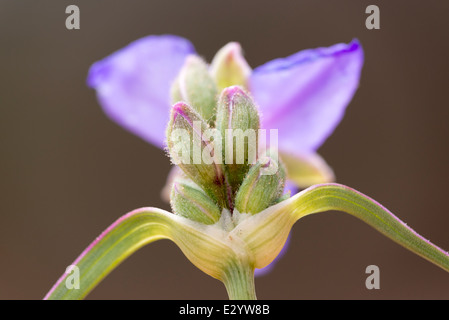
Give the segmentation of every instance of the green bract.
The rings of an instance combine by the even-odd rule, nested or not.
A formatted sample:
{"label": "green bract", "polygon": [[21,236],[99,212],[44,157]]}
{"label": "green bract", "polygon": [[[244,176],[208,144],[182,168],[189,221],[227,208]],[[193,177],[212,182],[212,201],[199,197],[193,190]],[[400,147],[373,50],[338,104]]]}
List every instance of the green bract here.
{"label": "green bract", "polygon": [[255,268],[262,268],[271,262],[281,250],[294,223],[299,219],[307,215],[332,210],[344,211],[360,219],[391,239],[449,272],[449,259],[447,253],[424,239],[377,202],[354,190],[338,184],[325,184],[311,187],[255,215],[237,213],[231,216],[226,210],[218,222],[212,225],[208,225],[187,219],[156,208],[144,208],[131,212],[115,222],[92,243],[73,264],[80,268],[80,290],[68,289],[65,284],[66,274],[64,274],[46,296],[46,299],[79,299],[84,297],[111,271],[121,262],[138,249],[147,244],[160,239],[169,239],[176,243],[191,262],[207,274],[225,283],[230,299],[256,299],[253,274]]}

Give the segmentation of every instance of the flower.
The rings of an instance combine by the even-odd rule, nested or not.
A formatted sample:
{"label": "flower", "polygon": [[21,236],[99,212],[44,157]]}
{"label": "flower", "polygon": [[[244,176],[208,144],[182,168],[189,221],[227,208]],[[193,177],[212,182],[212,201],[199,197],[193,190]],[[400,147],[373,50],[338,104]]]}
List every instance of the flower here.
{"label": "flower", "polygon": [[[279,129],[279,149],[290,179],[298,186],[302,188],[318,183],[334,181],[333,171],[316,152],[340,122],[349,103],[358,87],[364,58],[362,47],[356,39],[348,44],[337,44],[330,47],[304,50],[285,58],[275,59],[252,70],[242,56],[240,45],[234,42],[230,43],[219,51],[212,62],[211,73],[220,73],[216,61],[223,60],[231,61],[226,69],[231,70],[227,85],[242,84],[246,86],[258,105],[262,116],[262,127]],[[165,148],[165,128],[169,119],[169,110],[171,105],[170,88],[188,57],[196,54],[193,45],[186,39],[171,35],[152,35],[137,40],[120,50],[92,65],[89,71],[87,83],[97,91],[98,99],[106,114],[118,124],[159,148]],[[221,89],[225,86],[221,83],[217,83]]]}
{"label": "flower", "polygon": [[[154,144],[162,146],[161,132],[166,133],[169,154],[173,162],[183,159],[188,161],[178,163],[182,176],[175,170],[168,179],[173,182],[171,200],[174,213],[151,207],[134,210],[118,219],[88,246],[52,287],[44,299],[82,299],[116,266],[141,247],[158,239],[168,239],[174,242],[191,262],[205,273],[223,282],[231,299],[256,299],[254,273],[256,269],[265,270],[284,248],[291,229],[298,219],[311,214],[334,210],[344,211],[365,222],[389,238],[449,272],[449,254],[422,237],[376,201],[346,186],[330,183],[317,184],[291,196],[283,194],[287,168],[290,180],[300,186],[329,176],[312,172],[324,172],[325,162],[315,153],[340,120],[358,84],[362,62],[362,51],[357,41],[326,48],[303,51],[287,58],[272,61],[252,71],[241,54],[239,45],[230,43],[218,52],[210,67],[197,56],[192,56],[193,47],[187,40],[172,36],[152,36],[138,41],[93,66],[89,75],[89,84],[97,89],[99,98],[106,112],[119,123]],[[216,138],[229,130],[251,128],[253,133],[260,127],[258,108],[246,90],[251,90],[265,115],[263,126],[280,128],[281,163],[277,161],[277,153],[268,152],[250,163],[250,150],[259,140],[242,139],[239,149],[229,148],[225,150],[248,150],[247,155],[234,153],[228,157],[243,158],[242,162],[209,161],[220,157],[229,141]],[[172,106],[167,130],[159,132],[166,110],[167,97],[170,91],[175,100],[181,100]],[[197,155],[194,150],[198,148],[208,161],[189,161]],[[69,282],[76,279],[78,284],[75,291]],[[77,270],[76,274],[68,276],[68,270]],[[179,140],[177,133],[188,133]],[[222,90],[219,99],[215,100],[218,90]],[[205,131],[215,136],[211,141]],[[191,144],[189,136],[198,142]],[[271,172],[273,164],[277,171]]]}
{"label": "flower", "polygon": [[[347,44],[337,44],[330,47],[305,50],[284,58],[275,59],[252,70],[244,58],[239,43],[231,42],[218,51],[209,68],[219,90],[237,83],[247,88],[256,102],[261,114],[262,128],[278,129],[279,147],[280,156],[287,169],[288,180],[286,189],[295,193],[298,187],[303,188],[316,184],[334,181],[334,174],[332,170],[316,151],[333,131],[340,121],[358,86],[363,62],[363,50],[357,39]],[[169,111],[171,104],[171,87],[178,79],[183,66],[201,63],[197,56],[193,45],[186,39],[172,35],[152,35],[140,39],[92,65],[88,75],[88,85],[96,90],[99,102],[106,114],[113,120],[123,127],[159,148],[165,148],[165,129],[169,119]],[[258,276],[272,269],[274,262],[262,271],[257,271]],[[163,189],[170,191],[170,186]],[[169,179],[169,185],[174,179]]]}

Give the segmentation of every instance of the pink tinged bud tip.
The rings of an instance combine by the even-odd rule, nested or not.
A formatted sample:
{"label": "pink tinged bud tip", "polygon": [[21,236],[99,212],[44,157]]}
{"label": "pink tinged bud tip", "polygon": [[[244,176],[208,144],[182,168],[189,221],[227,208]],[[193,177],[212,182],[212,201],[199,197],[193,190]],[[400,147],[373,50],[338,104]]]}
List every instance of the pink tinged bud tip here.
{"label": "pink tinged bud tip", "polygon": [[186,107],[185,103],[181,102],[179,102],[175,104],[172,109],[173,115],[173,122],[175,122],[177,118],[178,115],[182,116],[185,120],[191,124],[192,124],[192,120],[189,118],[185,112],[185,107]]}

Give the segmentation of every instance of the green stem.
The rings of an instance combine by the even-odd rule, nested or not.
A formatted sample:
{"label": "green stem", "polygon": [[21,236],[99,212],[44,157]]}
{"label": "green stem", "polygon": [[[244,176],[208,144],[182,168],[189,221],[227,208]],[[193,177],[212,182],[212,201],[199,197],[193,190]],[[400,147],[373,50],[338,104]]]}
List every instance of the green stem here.
{"label": "green stem", "polygon": [[228,268],[224,274],[223,280],[230,300],[256,300],[255,286],[254,279],[254,268],[248,263],[241,261],[238,262],[234,263]]}

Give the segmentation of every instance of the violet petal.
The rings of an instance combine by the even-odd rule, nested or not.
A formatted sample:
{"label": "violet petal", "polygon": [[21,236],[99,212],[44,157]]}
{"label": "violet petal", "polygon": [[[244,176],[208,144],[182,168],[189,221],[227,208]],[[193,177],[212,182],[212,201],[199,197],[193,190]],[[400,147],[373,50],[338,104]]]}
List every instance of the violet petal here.
{"label": "violet petal", "polygon": [[359,41],[355,40],[348,44],[339,44],[326,48],[320,48],[301,51],[288,57],[273,60],[253,70],[250,80],[250,89],[262,113],[262,127],[279,130],[279,149],[286,151],[304,152],[315,151],[333,131],[343,117],[346,107],[351,100],[358,86],[363,62],[363,51]]}
{"label": "violet petal", "polygon": [[138,136],[160,148],[164,147],[165,135],[165,128],[169,119],[170,95],[170,87],[182,66],[186,57],[195,52],[193,45],[186,39],[171,35],[163,35],[159,36],[148,36],[135,41],[100,61],[92,65],[89,71],[87,82],[90,87],[96,89],[98,99],[105,113],[120,125]]}

